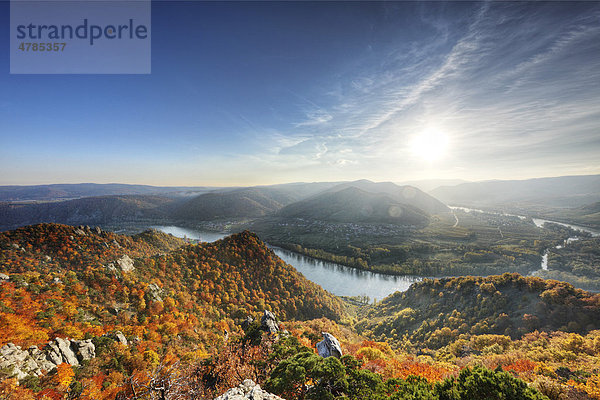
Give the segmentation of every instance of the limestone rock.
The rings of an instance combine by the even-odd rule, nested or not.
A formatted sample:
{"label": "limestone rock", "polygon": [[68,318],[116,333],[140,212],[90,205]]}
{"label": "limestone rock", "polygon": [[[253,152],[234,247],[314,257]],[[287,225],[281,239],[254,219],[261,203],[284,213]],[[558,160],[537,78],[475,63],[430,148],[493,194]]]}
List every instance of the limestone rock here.
{"label": "limestone rock", "polygon": [[120,331],[116,331],[114,334],[117,340],[118,341],[122,344],[126,346],[128,345],[128,342],[126,338],[122,332]]}
{"label": "limestone rock", "polygon": [[216,400],[284,400],[280,397],[265,391],[261,389],[259,385],[254,383],[251,379],[247,379],[241,384],[235,388],[230,389],[225,393],[215,399]]}
{"label": "limestone rock", "polygon": [[79,361],[89,360],[95,357],[95,346],[90,338],[86,340],[72,340],[72,347],[76,348],[76,353],[78,357]]}
{"label": "limestone rock", "polygon": [[9,375],[20,380],[32,375],[39,376],[45,371],[49,372],[55,368],[59,363],[66,363],[77,366],[81,361],[88,360],[95,357],[95,347],[91,340],[73,340],[57,338],[50,342],[41,350],[36,346],[32,346],[25,350],[11,343],[6,344],[0,348],[0,368],[11,371]]}
{"label": "limestone rock", "polygon": [[46,351],[47,358],[52,364],[57,365],[63,362],[62,357],[62,355],[58,346],[55,342],[49,342],[44,349],[45,353]]}
{"label": "limestone rock", "polygon": [[261,330],[263,330],[269,333],[277,333],[279,330],[275,315],[269,311],[265,310],[263,315],[261,319]]}
{"label": "limestone rock", "polygon": [[22,350],[20,346],[15,346],[11,342],[0,348],[0,368],[12,370],[12,376],[13,376],[20,380],[28,376],[27,371],[23,371],[28,363],[26,361],[29,356],[28,352]]}
{"label": "limestone rock", "polygon": [[63,362],[67,363],[71,365],[79,365],[79,361],[78,361],[77,357],[71,348],[71,343],[69,340],[60,338],[55,338],[54,342],[55,341],[61,354]]}
{"label": "limestone rock", "polygon": [[322,332],[323,340],[316,345],[319,356],[326,358],[332,356],[339,358],[342,356],[342,350],[339,341],[331,334],[326,332]]}
{"label": "limestone rock", "polygon": [[[20,346],[17,346],[12,343],[9,343],[1,348],[0,349],[0,355],[5,358],[16,363],[20,363],[24,361],[28,356],[27,352],[22,350]],[[0,367],[7,367],[6,362],[3,361],[0,365]]]}
{"label": "limestone rock", "polygon": [[120,267],[123,272],[130,272],[134,270],[135,269],[133,260],[127,255],[125,254],[118,260],[117,261],[118,266]]}
{"label": "limestone rock", "polygon": [[0,281],[8,281],[10,278],[7,274],[1,273],[0,274]]}
{"label": "limestone rock", "polygon": [[150,296],[151,300],[156,301],[162,302],[162,296],[161,298],[162,290],[157,284],[152,283],[148,285],[148,289]]}
{"label": "limestone rock", "polygon": [[55,368],[57,364],[52,362],[49,358],[47,353],[37,348],[37,346],[33,346],[28,350],[31,357],[38,366],[39,370],[35,375],[40,375],[42,370],[49,371]]}

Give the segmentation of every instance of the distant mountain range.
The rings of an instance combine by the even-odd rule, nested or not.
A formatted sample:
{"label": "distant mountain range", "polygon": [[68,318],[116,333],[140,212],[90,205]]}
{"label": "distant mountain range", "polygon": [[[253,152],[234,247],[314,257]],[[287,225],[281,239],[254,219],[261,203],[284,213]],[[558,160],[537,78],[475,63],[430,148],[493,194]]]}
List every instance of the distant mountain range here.
{"label": "distant mountain range", "polygon": [[82,183],[80,184],[59,184],[24,186],[0,186],[0,201],[4,202],[9,201],[13,202],[18,201],[50,201],[79,198],[88,197],[114,195],[163,195],[167,194],[180,196],[195,195],[215,189],[208,187],[162,187],[143,185],[117,184],[104,184]]}
{"label": "distant mountain range", "polygon": [[288,205],[275,214],[280,217],[291,218],[300,218],[333,222],[380,223],[394,223],[399,224],[422,225],[426,223],[430,214],[436,214],[448,212],[448,207],[431,196],[412,186],[399,186],[390,182],[377,183],[366,180],[361,180],[353,182],[345,182],[330,188],[321,193]]}
{"label": "distant mountain range", "polygon": [[[96,196],[61,201],[35,202],[10,202],[0,203],[0,229],[10,229],[25,225],[46,222],[104,225],[114,223],[156,220],[187,223],[191,222],[230,219],[242,220],[272,216],[327,220],[328,221],[370,223],[375,222],[417,224],[421,225],[427,221],[429,215],[449,211],[445,205],[417,188],[386,183],[378,183],[362,180],[354,182],[304,183],[254,187],[218,189],[191,197],[182,195],[168,188],[131,186],[131,192],[165,190],[164,194],[144,195],[140,194]],[[91,187],[91,192],[127,191],[127,184],[109,187]],[[67,195],[84,194],[87,190],[83,186],[73,185]],[[49,193],[46,189],[37,196],[55,194],[66,195],[66,191]],[[28,191],[22,187],[21,194],[31,194],[36,192],[36,187]],[[208,190],[205,188],[186,188],[191,190]]]}
{"label": "distant mountain range", "polygon": [[43,222],[54,222],[72,224],[109,224],[113,223],[157,220],[179,223],[233,219],[240,220],[268,217],[313,219],[336,222],[412,224],[422,225],[432,215],[449,212],[446,204],[476,207],[507,208],[530,211],[535,215],[547,216],[560,220],[592,225],[600,222],[598,207],[600,200],[600,175],[532,179],[523,181],[494,181],[463,183],[453,186],[441,186],[426,193],[416,187],[385,182],[377,183],[371,181],[298,183],[240,188],[180,187],[163,187],[117,184],[68,184],[32,186],[0,186],[0,229],[10,229],[25,225]]}
{"label": "distant mountain range", "polygon": [[453,186],[442,186],[430,191],[431,195],[450,205],[483,206],[530,205],[540,205],[552,207],[577,207],[600,201],[600,175],[588,175],[586,176],[569,176],[520,180],[503,180],[465,183]]}
{"label": "distant mountain range", "polygon": [[428,192],[432,190],[441,186],[453,186],[469,182],[461,179],[425,179],[423,180],[415,180],[400,182],[394,182],[400,186],[413,186],[425,192]]}

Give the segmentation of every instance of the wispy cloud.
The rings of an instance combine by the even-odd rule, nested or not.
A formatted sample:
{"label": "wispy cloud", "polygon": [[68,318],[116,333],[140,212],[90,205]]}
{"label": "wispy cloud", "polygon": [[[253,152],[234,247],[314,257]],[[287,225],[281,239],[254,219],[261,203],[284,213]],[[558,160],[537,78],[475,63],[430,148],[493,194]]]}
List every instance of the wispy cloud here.
{"label": "wispy cloud", "polygon": [[[295,124],[293,128],[302,129],[305,138],[301,145],[281,151],[281,155],[302,153],[311,154],[310,159],[323,161],[344,160],[365,167],[365,171],[393,167],[414,170],[420,168],[407,151],[410,138],[431,123],[448,132],[452,152],[439,167],[448,170],[487,167],[493,161],[495,171],[504,169],[506,175],[517,173],[519,169],[544,165],[551,169],[569,159],[584,169],[593,155],[600,156],[598,133],[600,126],[600,4],[587,4],[582,10],[566,10],[564,6],[515,3],[484,3],[472,15],[467,29],[458,37],[447,32],[447,24],[441,24],[442,35],[411,44],[410,57],[391,51],[379,60],[377,68],[357,69],[352,76],[345,76],[322,94],[335,100],[327,108],[308,113],[306,121]],[[344,157],[341,152],[349,149]]]}
{"label": "wispy cloud", "polygon": [[318,110],[312,111],[306,114],[306,120],[295,124],[296,127],[312,126],[319,125],[329,122],[333,118],[331,114],[328,113],[324,110],[320,109]]}

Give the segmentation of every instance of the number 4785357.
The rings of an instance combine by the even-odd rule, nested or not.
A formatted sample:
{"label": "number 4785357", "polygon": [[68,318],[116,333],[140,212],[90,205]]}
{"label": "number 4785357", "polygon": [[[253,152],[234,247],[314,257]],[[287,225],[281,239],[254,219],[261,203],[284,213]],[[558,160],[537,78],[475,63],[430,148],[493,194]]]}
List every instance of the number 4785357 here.
{"label": "number 4785357", "polygon": [[64,51],[65,47],[66,47],[66,43],[39,43],[21,42],[18,48],[19,50],[24,51],[50,52]]}

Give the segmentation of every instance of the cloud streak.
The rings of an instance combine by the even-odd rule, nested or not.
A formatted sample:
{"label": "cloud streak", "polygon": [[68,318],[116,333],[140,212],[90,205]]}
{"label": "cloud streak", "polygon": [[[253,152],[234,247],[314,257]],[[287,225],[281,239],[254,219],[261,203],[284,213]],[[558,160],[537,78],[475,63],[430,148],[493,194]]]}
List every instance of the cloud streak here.
{"label": "cloud streak", "polygon": [[[408,149],[409,139],[430,125],[445,130],[450,137],[452,154],[437,166],[437,172],[459,170],[470,175],[461,177],[478,178],[477,173],[469,174],[469,169],[484,173],[488,170],[510,177],[547,168],[547,174],[561,174],[560,166],[569,165],[564,174],[587,170],[595,155],[600,160],[600,149],[597,138],[600,125],[600,13],[598,4],[581,4],[570,9],[561,4],[539,5],[516,3],[486,3],[473,10],[468,27],[460,36],[445,34],[412,44],[411,58],[390,51],[378,63],[386,67],[369,73],[368,68],[355,70],[354,75],[337,82],[337,86],[325,92],[335,99],[323,112],[309,115],[305,123],[297,124],[290,131],[301,127],[308,142],[320,141],[327,150],[324,154],[317,148],[304,150],[322,160],[344,159],[365,167],[364,171],[374,177],[378,170],[396,168],[409,173],[424,169],[422,163],[411,158]],[[341,149],[351,150],[351,156],[341,157]],[[441,25],[454,29],[451,20]]]}

